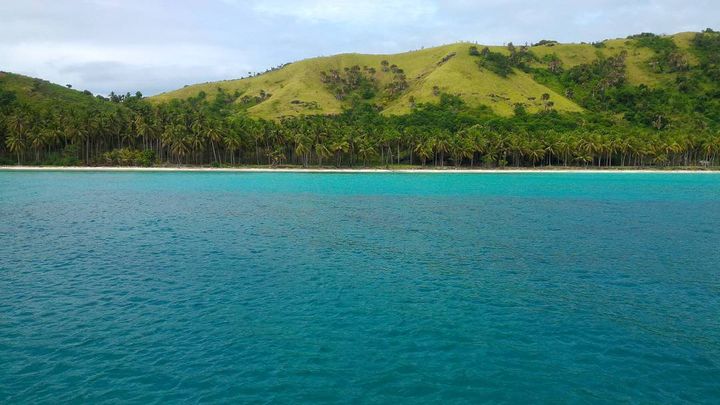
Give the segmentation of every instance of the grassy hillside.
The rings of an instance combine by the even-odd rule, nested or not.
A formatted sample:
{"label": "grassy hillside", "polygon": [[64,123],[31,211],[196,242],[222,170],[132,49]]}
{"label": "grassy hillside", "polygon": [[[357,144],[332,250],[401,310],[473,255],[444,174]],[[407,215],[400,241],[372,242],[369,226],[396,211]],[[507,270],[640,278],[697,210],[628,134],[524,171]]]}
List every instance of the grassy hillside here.
{"label": "grassy hillside", "polygon": [[30,105],[39,108],[47,108],[55,106],[80,107],[86,108],[91,107],[105,109],[111,108],[116,108],[117,106],[95,97],[88,92],[83,92],[75,90],[40,79],[7,72],[0,72],[0,90],[5,94],[12,94],[13,98],[22,103]]}
{"label": "grassy hillside", "polygon": [[[219,89],[233,96],[234,102],[244,106],[252,116],[271,119],[286,116],[338,113],[350,103],[349,98],[339,99],[322,79],[322,72],[338,71],[342,75],[345,70],[355,66],[361,67],[364,74],[374,80],[377,91],[367,100],[379,106],[383,113],[396,115],[409,112],[413,104],[437,102],[439,93],[457,94],[470,105],[486,105],[499,115],[510,116],[516,103],[523,104],[528,112],[539,112],[546,106],[541,99],[543,94],[549,95],[555,110],[567,112],[583,111],[580,106],[556,89],[534,80],[533,75],[514,68],[514,74],[504,77],[478,66],[477,59],[468,52],[473,44],[460,43],[393,55],[373,55],[347,54],[303,60],[264,74],[246,79],[197,84],[150,98],[157,103],[179,98],[185,99],[203,92],[213,98]],[[617,39],[595,44],[549,44],[529,47],[535,58],[530,67],[545,67],[549,57],[560,60],[563,68],[567,69],[626,52],[626,80],[633,85],[643,84],[651,87],[657,87],[676,81],[673,73],[655,73],[649,64],[655,53],[652,49],[640,46],[637,39]],[[393,83],[394,73],[382,68],[382,60],[402,70],[406,88],[389,98],[385,88]],[[693,33],[682,33],[670,37],[691,64],[697,62],[688,50]],[[490,51],[508,55],[507,47],[488,47]]]}

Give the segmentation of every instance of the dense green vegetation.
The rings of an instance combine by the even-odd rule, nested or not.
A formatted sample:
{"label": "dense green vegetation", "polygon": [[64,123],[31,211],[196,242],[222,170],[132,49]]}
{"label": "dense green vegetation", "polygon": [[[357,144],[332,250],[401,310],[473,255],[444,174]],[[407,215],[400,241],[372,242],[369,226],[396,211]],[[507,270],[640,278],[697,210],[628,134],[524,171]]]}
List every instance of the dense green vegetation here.
{"label": "dense green vegetation", "polygon": [[[527,97],[528,102],[514,102],[511,115],[500,114],[490,105],[471,103],[460,94],[450,94],[439,84],[433,85],[430,99],[417,100],[410,92],[410,81],[404,69],[384,58],[377,67],[356,65],[319,72],[317,79],[326,92],[345,106],[339,114],[323,114],[316,102],[296,100],[296,104],[307,103],[308,115],[290,115],[269,120],[252,115],[252,107],[272,99],[271,91],[227,91],[221,87],[212,96],[202,91],[191,97],[149,101],[140,94],[113,95],[105,98],[17,75],[0,72],[0,163],[71,165],[75,164],[148,166],[157,164],[353,166],[417,165],[483,167],[586,166],[716,166],[720,160],[720,33],[709,30],[692,36],[689,49],[683,50],[668,38],[646,33],[627,39],[634,48],[652,51],[645,68],[662,79],[659,86],[633,83],[628,74],[630,53],[625,49],[572,65],[555,52],[563,46],[549,40],[531,47],[509,46],[501,50],[465,45],[465,54],[479,70],[488,70],[500,81],[528,74],[548,92]],[[405,98],[409,105],[406,114],[392,115],[383,112],[388,104]],[[557,94],[581,106],[583,110],[567,111],[556,108]],[[435,65],[448,66],[462,55],[447,52]]]}
{"label": "dense green vegetation", "polygon": [[[485,47],[482,51],[478,51],[477,46],[471,46],[469,51],[471,56],[475,56],[479,57],[478,66],[489,70],[501,77],[506,78],[510,75],[514,74],[514,67],[526,72],[530,71],[529,64],[538,60],[536,56],[525,46],[521,46],[519,49],[511,43],[507,45],[507,51],[508,55],[498,52],[491,51],[489,47]],[[547,40],[541,44],[548,45]]]}

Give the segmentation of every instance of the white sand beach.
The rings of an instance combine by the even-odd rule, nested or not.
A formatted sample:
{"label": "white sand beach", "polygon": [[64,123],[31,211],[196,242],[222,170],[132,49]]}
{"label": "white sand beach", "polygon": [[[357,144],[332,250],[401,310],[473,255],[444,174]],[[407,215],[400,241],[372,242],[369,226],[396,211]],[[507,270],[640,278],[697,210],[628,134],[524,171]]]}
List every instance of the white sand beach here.
{"label": "white sand beach", "polygon": [[720,170],[712,169],[697,169],[693,168],[681,169],[643,169],[631,168],[625,169],[616,167],[605,169],[566,168],[562,167],[528,169],[524,168],[486,169],[470,169],[466,168],[458,169],[452,167],[442,168],[412,168],[408,169],[378,168],[308,168],[280,167],[276,168],[266,167],[254,167],[220,168],[180,166],[176,167],[122,167],[100,166],[96,167],[88,166],[0,166],[0,171],[57,171],[80,172],[222,172],[255,173],[281,172],[296,173],[406,173],[463,174],[510,174],[533,173],[601,173],[605,174],[614,173],[661,173],[665,174],[674,173],[680,173],[696,174],[700,173],[715,174],[720,173]]}

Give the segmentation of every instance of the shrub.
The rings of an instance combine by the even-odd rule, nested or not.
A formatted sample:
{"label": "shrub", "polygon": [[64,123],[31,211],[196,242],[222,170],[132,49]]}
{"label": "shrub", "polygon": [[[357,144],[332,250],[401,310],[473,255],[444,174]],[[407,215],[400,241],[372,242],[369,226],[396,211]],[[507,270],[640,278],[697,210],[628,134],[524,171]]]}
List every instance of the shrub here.
{"label": "shrub", "polygon": [[117,149],[103,154],[103,163],[114,166],[150,166],[154,164],[155,160],[155,152],[151,150],[145,150],[143,151],[124,148],[120,149]]}

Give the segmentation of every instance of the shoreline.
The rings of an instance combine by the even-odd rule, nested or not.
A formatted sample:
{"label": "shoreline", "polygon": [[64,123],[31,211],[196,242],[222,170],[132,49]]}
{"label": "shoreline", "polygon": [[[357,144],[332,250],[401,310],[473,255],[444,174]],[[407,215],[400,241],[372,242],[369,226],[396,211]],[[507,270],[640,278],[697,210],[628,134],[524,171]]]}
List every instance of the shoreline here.
{"label": "shoreline", "polygon": [[601,169],[567,168],[560,167],[538,168],[471,169],[467,168],[457,169],[452,167],[448,168],[343,168],[289,168],[253,167],[223,168],[195,167],[127,167],[101,166],[96,167],[88,166],[0,166],[0,171],[59,171],[74,172],[202,172],[209,173],[213,172],[222,173],[424,173],[467,174],[500,174],[557,173],[659,173],[719,174],[720,170],[691,168],[666,169],[610,168]]}

